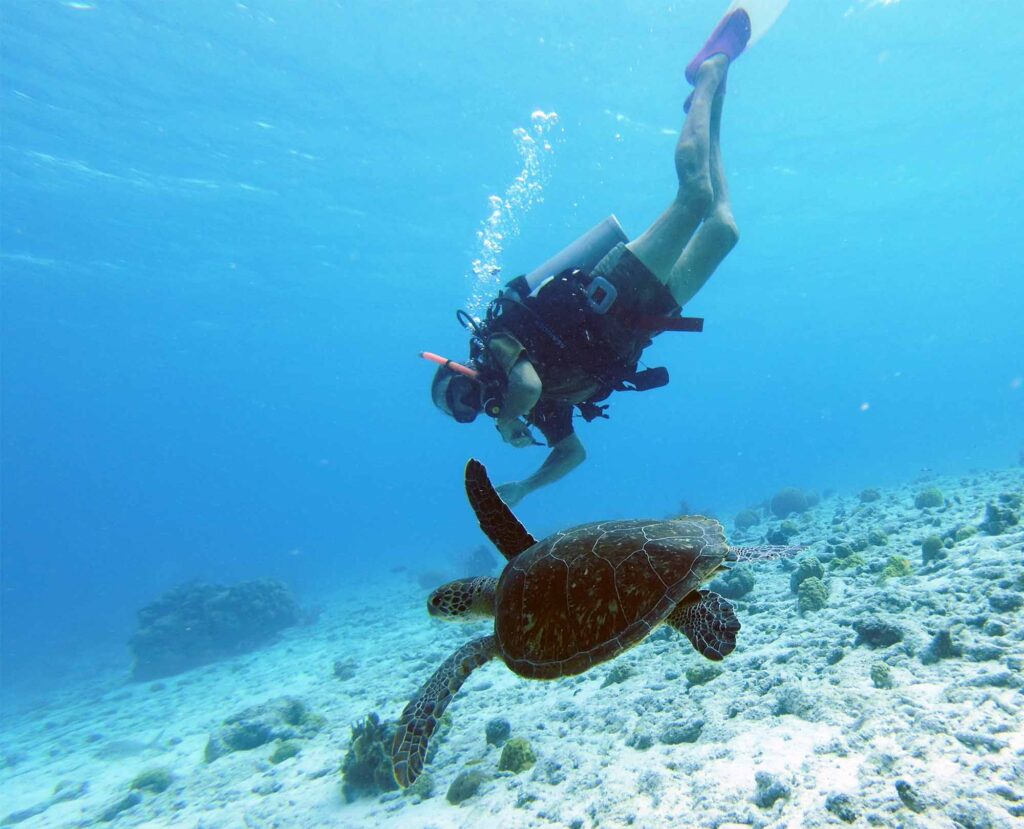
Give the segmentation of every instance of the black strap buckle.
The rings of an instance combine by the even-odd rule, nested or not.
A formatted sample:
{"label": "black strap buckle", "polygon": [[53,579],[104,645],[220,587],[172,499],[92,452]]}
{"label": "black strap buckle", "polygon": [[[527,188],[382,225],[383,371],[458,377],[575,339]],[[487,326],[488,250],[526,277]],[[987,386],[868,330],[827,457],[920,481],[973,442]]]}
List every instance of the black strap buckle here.
{"label": "black strap buckle", "polygon": [[587,423],[599,418],[610,419],[605,410],[609,408],[608,404],[600,405],[589,401],[585,401],[577,404],[576,405],[581,415]]}
{"label": "black strap buckle", "polygon": [[632,374],[621,381],[617,390],[641,392],[665,386],[669,383],[669,373],[666,367],[653,367]]}

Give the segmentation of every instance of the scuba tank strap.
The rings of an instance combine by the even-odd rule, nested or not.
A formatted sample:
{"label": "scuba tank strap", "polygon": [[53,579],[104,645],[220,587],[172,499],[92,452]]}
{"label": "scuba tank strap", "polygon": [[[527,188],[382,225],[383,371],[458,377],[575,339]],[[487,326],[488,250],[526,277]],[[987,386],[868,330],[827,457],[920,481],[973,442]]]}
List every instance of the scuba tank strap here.
{"label": "scuba tank strap", "polygon": [[503,292],[514,292],[517,300],[521,301],[531,294],[531,289],[529,284],[525,275],[520,275],[508,282],[504,287]]}
{"label": "scuba tank strap", "polygon": [[589,423],[598,418],[610,419],[609,415],[605,413],[610,404],[601,405],[593,401],[588,400],[575,404],[584,420]]}

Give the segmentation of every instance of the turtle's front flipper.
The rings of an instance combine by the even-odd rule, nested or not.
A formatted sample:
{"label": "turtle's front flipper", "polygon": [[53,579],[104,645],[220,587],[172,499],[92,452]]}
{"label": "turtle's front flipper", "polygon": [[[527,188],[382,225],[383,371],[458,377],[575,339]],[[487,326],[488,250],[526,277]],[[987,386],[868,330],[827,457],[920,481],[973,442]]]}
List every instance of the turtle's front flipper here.
{"label": "turtle's front flipper", "polygon": [[530,535],[497,493],[490,481],[485,468],[479,461],[472,459],[467,463],[465,474],[465,485],[469,501],[477,516],[481,528],[507,560],[511,560],[517,555],[536,543],[535,539]]}
{"label": "turtle's front flipper", "polygon": [[702,655],[714,661],[720,661],[734,650],[740,625],[732,606],[725,598],[711,591],[702,590],[689,593],[666,618],[667,623],[685,635]]}
{"label": "turtle's front flipper", "polygon": [[731,547],[724,560],[728,562],[746,562],[751,563],[788,558],[806,549],[808,545],[791,545],[787,546],[775,545],[759,545],[761,546]]}
{"label": "turtle's front flipper", "polygon": [[405,708],[399,721],[392,747],[392,763],[394,778],[403,789],[412,784],[423,770],[429,740],[449,703],[473,670],[497,655],[496,638],[492,635],[474,640],[462,646],[445,661]]}

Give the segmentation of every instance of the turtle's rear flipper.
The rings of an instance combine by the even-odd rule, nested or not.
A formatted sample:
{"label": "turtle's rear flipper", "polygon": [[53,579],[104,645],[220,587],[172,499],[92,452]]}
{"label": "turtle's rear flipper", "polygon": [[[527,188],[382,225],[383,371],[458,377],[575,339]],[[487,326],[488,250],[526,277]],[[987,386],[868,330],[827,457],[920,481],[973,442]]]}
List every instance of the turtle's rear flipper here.
{"label": "turtle's rear flipper", "polygon": [[730,563],[752,563],[790,558],[800,552],[807,549],[807,545],[758,545],[760,546],[731,547],[724,560]]}
{"label": "turtle's rear flipper", "polygon": [[666,621],[688,638],[698,652],[711,660],[719,661],[734,650],[740,625],[732,606],[726,599],[714,592],[703,590],[689,593],[669,615]]}
{"label": "turtle's rear flipper", "polygon": [[408,787],[418,778],[423,769],[429,741],[451,699],[474,669],[487,662],[497,654],[496,638],[492,635],[474,640],[462,646],[443,663],[405,708],[399,721],[392,746],[392,766],[395,779],[402,788]]}

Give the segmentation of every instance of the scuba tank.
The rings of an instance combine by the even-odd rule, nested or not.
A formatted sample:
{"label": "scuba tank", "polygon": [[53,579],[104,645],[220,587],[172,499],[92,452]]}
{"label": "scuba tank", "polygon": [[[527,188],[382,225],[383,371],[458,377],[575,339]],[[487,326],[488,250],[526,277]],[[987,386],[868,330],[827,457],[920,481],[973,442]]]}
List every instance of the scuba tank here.
{"label": "scuba tank", "polygon": [[604,256],[620,243],[627,243],[629,239],[615,215],[610,215],[541,265],[525,276],[525,280],[529,288],[529,293],[533,293],[549,277],[574,268],[588,273],[592,271]]}

